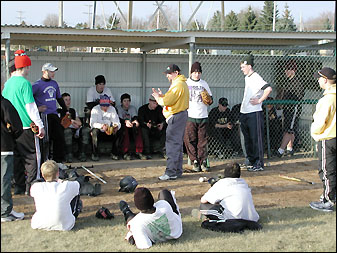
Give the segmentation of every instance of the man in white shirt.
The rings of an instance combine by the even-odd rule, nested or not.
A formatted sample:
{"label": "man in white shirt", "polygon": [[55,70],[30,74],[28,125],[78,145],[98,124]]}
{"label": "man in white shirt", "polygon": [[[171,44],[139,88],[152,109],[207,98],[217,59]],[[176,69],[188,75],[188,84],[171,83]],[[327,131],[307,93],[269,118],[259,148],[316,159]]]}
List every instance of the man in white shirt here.
{"label": "man in white shirt", "polygon": [[[93,147],[92,154],[92,161],[99,161],[98,150],[98,143],[103,140],[109,141],[112,145],[112,149],[111,158],[114,160],[118,160],[118,147],[119,139],[121,135],[116,132],[121,128],[121,124],[117,113],[115,108],[112,105],[111,107],[110,98],[108,95],[104,94],[100,98],[99,104],[92,108],[90,120],[91,133],[92,137],[92,143]],[[108,130],[112,127],[112,131]]]}
{"label": "man in white shirt", "polygon": [[64,181],[59,179],[59,168],[57,163],[52,160],[48,160],[42,164],[41,169],[42,175],[46,182],[36,182],[31,187],[31,195],[34,199],[36,210],[31,221],[31,226],[33,229],[54,230],[61,230],[63,231],[70,230],[74,227],[76,218],[82,209],[82,202],[80,199],[80,185],[78,181]]}
{"label": "man in white shirt", "polygon": [[194,62],[191,67],[190,76],[185,83],[188,85],[189,93],[189,98],[188,119],[186,125],[184,137],[184,141],[187,152],[189,158],[193,164],[193,171],[199,172],[202,171],[209,171],[208,154],[207,150],[208,140],[207,142],[208,137],[207,130],[209,122],[208,121],[208,107],[214,102],[212,101],[208,104],[204,103],[201,96],[201,92],[205,90],[212,96],[211,91],[207,82],[201,79],[202,70],[200,62]]}
{"label": "man in white shirt", "polygon": [[95,78],[95,86],[90,87],[87,92],[87,96],[86,105],[91,109],[95,106],[99,104],[100,96],[105,94],[109,96],[110,97],[111,105],[115,106],[115,100],[110,89],[107,87],[106,86],[106,81],[104,76],[102,75],[97,75]]}
{"label": "man in white shirt", "polygon": [[245,86],[244,95],[240,110],[240,124],[241,130],[244,136],[245,147],[247,156],[246,159],[248,159],[250,164],[247,170],[250,171],[260,171],[264,170],[264,164],[263,160],[264,156],[264,117],[262,107],[262,103],[269,95],[272,91],[272,88],[264,81],[260,75],[253,70],[254,63],[254,59],[253,55],[248,55],[241,61],[240,66],[241,70],[245,76]]}
{"label": "man in white shirt", "polygon": [[153,244],[173,239],[177,239],[181,236],[183,231],[182,226],[181,214],[180,214],[178,205],[174,196],[175,192],[165,189],[159,192],[158,200],[155,204],[150,190],[144,187],[140,187],[135,190],[134,197],[135,206],[141,211],[136,215],[131,211],[127,203],[122,200],[119,205],[122,212],[123,212],[128,232],[125,238],[131,244],[135,244],[138,249],[143,249],[150,248]]}
{"label": "man in white shirt", "polygon": [[216,182],[201,198],[200,213],[204,215],[211,220],[241,219],[253,221],[257,222],[259,220],[259,216],[254,207],[251,191],[244,179],[240,178],[240,168],[239,164],[235,163],[226,166],[224,170],[224,178]]}

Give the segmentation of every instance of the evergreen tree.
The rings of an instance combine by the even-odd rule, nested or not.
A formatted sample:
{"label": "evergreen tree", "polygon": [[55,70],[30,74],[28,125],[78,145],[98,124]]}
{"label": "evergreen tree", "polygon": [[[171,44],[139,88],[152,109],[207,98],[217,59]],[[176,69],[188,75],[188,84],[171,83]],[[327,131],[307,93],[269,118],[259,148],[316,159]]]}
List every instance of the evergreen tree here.
{"label": "evergreen tree", "polygon": [[221,12],[217,10],[216,13],[215,11],[211,20],[209,20],[207,27],[209,29],[221,29]]}
{"label": "evergreen tree", "polygon": [[276,24],[276,30],[279,31],[297,31],[295,22],[294,24],[294,19],[290,13],[289,7],[286,2],[285,7],[285,9],[282,17]]}
{"label": "evergreen tree", "polygon": [[110,28],[117,28],[120,23],[120,19],[114,12],[110,17],[109,15],[107,27]]}
{"label": "evergreen tree", "polygon": [[[274,7],[274,1],[265,1],[264,4],[262,12],[260,17],[258,20],[258,30],[267,31],[272,31],[273,29],[273,25]],[[275,19],[276,19],[275,22],[276,24],[278,20],[278,11],[276,8]]]}
{"label": "evergreen tree", "polygon": [[257,17],[254,11],[253,11],[251,6],[249,6],[247,11],[244,15],[244,17],[241,26],[240,25],[241,29],[239,30],[256,30],[257,21]]}
{"label": "evergreen tree", "polygon": [[323,26],[323,30],[331,30],[332,28],[332,26],[329,18],[327,17],[324,21]]}
{"label": "evergreen tree", "polygon": [[227,16],[226,14],[225,21],[225,26],[226,30],[234,31],[238,30],[239,26],[239,21],[237,15],[234,11],[231,11]]}

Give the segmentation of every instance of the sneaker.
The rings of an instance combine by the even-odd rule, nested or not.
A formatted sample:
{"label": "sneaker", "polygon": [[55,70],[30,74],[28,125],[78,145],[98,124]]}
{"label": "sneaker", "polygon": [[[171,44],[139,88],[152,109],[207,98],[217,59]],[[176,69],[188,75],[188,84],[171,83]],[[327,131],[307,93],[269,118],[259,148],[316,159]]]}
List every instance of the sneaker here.
{"label": "sneaker", "polygon": [[277,150],[276,149],[274,153],[277,157],[281,158],[283,155],[284,154],[282,154]]}
{"label": "sneaker", "polygon": [[288,150],[287,149],[287,154],[291,156],[294,156],[295,151],[294,150],[294,149],[290,151]]}
{"label": "sneaker", "polygon": [[138,153],[138,151],[135,155],[138,159],[145,160],[147,159],[146,156],[145,157],[142,153]]}
{"label": "sneaker", "polygon": [[192,170],[196,172],[200,172],[201,170],[199,163],[197,160],[194,160],[193,165],[193,169]]}
{"label": "sneaker", "polygon": [[201,166],[201,170],[204,172],[208,172],[210,168],[207,163],[207,159],[205,160],[204,160]]}
{"label": "sneaker", "polygon": [[73,155],[70,153],[65,155],[65,159],[67,163],[72,163],[73,159]]}
{"label": "sneaker", "polygon": [[152,159],[152,156],[150,155],[146,155],[146,160],[148,160]]}
{"label": "sneaker", "polygon": [[158,178],[163,181],[168,180],[173,180],[177,179],[177,176],[169,176],[166,174],[163,175],[159,177]]}
{"label": "sneaker", "polygon": [[110,155],[112,156],[110,156],[112,160],[119,160],[118,156],[113,154]]}
{"label": "sneaker", "polygon": [[129,154],[124,154],[123,159],[126,160],[131,160],[131,155]]}
{"label": "sneaker", "polygon": [[20,220],[24,219],[24,213],[18,213],[13,210],[12,210],[10,214],[6,217],[1,217],[1,222],[8,222],[13,221]]}
{"label": "sneaker", "polygon": [[93,153],[91,159],[94,161],[99,161],[99,159],[98,155],[94,154]]}
{"label": "sneaker", "polygon": [[119,204],[119,207],[124,216],[125,222],[126,223],[128,219],[133,218],[135,216],[136,216],[130,209],[129,205],[125,201],[121,200]]}
{"label": "sneaker", "polygon": [[119,203],[119,207],[122,213],[124,214],[129,211],[131,211],[129,206],[126,201],[121,200]]}
{"label": "sneaker", "polygon": [[85,153],[81,153],[79,157],[79,159],[81,162],[85,162],[87,160],[86,155]]}
{"label": "sneaker", "polygon": [[334,205],[329,202],[324,202],[326,203],[319,201],[315,202],[311,202],[309,205],[312,209],[326,212],[332,212],[333,210]]}
{"label": "sneaker", "polygon": [[263,167],[259,166],[247,166],[247,171],[251,172],[262,171],[264,170]]}

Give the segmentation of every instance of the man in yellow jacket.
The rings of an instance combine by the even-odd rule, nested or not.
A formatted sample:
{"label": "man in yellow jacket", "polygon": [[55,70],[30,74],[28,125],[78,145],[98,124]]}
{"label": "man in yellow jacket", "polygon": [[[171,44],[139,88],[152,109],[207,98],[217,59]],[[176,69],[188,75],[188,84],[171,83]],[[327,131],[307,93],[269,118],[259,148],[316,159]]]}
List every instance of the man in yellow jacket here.
{"label": "man in yellow jacket", "polygon": [[186,77],[180,73],[180,68],[174,64],[169,65],[164,73],[171,84],[167,93],[163,94],[160,89],[157,90],[152,87],[153,95],[159,105],[163,106],[163,114],[165,117],[168,125],[166,131],[166,143],[165,143],[167,159],[167,164],[165,174],[159,177],[160,180],[173,180],[181,177],[183,172],[182,168],[183,160],[183,140],[187,118],[187,110],[189,107],[189,91],[186,82]]}
{"label": "man in yellow jacket", "polygon": [[323,183],[323,193],[321,196],[320,201],[310,203],[310,207],[316,210],[327,212],[332,212],[336,201],[336,72],[332,68],[325,67],[313,75],[318,79],[320,87],[325,90],[322,97],[318,102],[316,106],[316,110],[313,116],[313,122],[311,126],[311,135],[314,140],[318,142],[319,172],[319,176]]}

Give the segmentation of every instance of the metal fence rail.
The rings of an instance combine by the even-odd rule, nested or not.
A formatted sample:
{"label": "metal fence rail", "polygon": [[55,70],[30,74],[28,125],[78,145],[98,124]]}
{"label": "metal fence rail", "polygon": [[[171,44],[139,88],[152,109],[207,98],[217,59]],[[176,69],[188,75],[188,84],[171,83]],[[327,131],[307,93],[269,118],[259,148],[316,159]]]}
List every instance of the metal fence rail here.
{"label": "metal fence rail", "polygon": [[[213,126],[209,125],[209,139],[208,148],[211,160],[218,160],[245,156],[244,143],[238,120],[238,109],[242,100],[244,91],[244,76],[240,69],[240,61],[246,54],[250,53],[254,55],[254,69],[273,89],[269,99],[263,102],[263,107],[265,118],[265,156],[268,158],[277,156],[277,150],[281,147],[284,134],[288,132],[293,133],[295,138],[292,143],[294,152],[287,151],[291,144],[286,145],[284,155],[296,155],[310,158],[316,154],[315,148],[316,144],[309,134],[316,103],[322,96],[323,92],[313,74],[323,67],[330,67],[336,70],[336,50],[332,47],[321,48],[317,46],[305,47],[284,47],[277,48],[240,46],[204,47],[199,46],[194,60],[201,62],[203,71],[202,78],[208,83],[213,94],[214,103],[209,110],[217,107],[219,98],[224,97],[228,99],[228,107],[231,111],[228,118],[218,120],[224,124],[232,122],[232,129],[226,129],[226,133],[222,133],[215,136],[211,136]],[[294,70],[294,75],[288,70]],[[291,122],[293,127],[289,129]]]}

